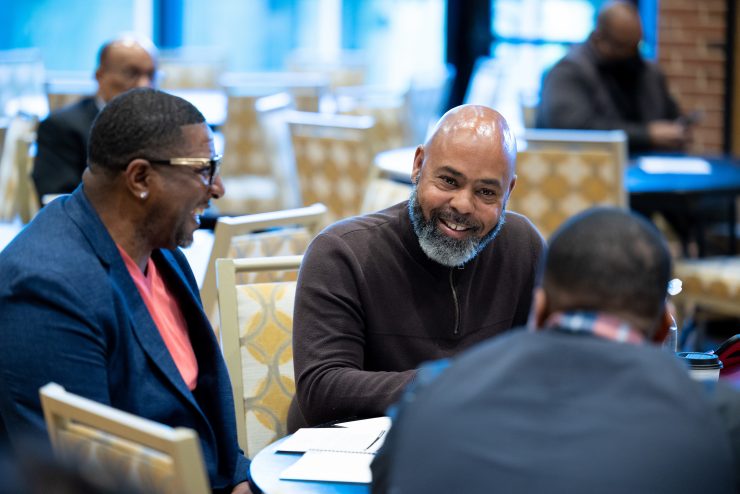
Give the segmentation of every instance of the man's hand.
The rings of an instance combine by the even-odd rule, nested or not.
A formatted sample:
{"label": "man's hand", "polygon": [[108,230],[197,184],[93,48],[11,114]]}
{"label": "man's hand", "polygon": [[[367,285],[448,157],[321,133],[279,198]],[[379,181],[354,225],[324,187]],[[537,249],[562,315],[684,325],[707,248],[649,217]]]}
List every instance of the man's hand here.
{"label": "man's hand", "polygon": [[252,492],[248,482],[245,481],[234,486],[233,491],[232,489],[232,494],[252,494]]}
{"label": "man's hand", "polygon": [[648,132],[651,142],[656,148],[671,149],[681,149],[685,147],[689,141],[690,136],[689,127],[673,121],[658,120],[648,123]]}

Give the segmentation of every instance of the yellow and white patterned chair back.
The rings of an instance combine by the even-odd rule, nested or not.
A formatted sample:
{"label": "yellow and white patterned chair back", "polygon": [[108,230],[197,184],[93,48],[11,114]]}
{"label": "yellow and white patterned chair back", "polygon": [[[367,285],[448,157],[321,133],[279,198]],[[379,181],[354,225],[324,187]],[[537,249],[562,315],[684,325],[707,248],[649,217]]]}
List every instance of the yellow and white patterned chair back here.
{"label": "yellow and white patterned chair back", "polygon": [[328,223],[359,214],[374,156],[374,119],[368,116],[336,115],[300,112],[294,112],[290,118],[289,122],[302,196],[304,203],[320,202],[328,206],[329,214],[326,219]]}
{"label": "yellow and white patterned chair back", "polygon": [[[318,203],[306,207],[235,217],[220,217],[214,231],[214,240],[200,293],[204,309],[217,333],[220,324],[216,304],[217,299],[216,286],[216,260],[220,258],[251,257],[265,257],[302,254],[310,242],[324,224],[328,208],[322,204]],[[268,273],[259,275],[263,281],[277,281],[293,275],[287,272],[285,276],[264,278]]]}
{"label": "yellow and white patterned chair back", "polygon": [[18,113],[11,121],[6,131],[0,159],[0,220],[11,221],[18,215],[23,223],[29,222],[38,209],[38,198],[31,178],[32,164],[31,148],[35,140],[35,133],[38,122],[36,117]]}
{"label": "yellow and white patterned chair back", "polygon": [[213,46],[191,46],[182,48],[164,49],[159,50],[158,77],[158,86],[162,89],[214,89],[219,87],[220,78],[224,71],[226,64],[225,54],[220,48]]}
{"label": "yellow and white patterned chair back", "polygon": [[366,115],[374,118],[375,124],[373,148],[376,153],[413,144],[409,113],[404,94],[384,87],[364,86],[339,87],[334,93],[337,112],[348,115]]}
{"label": "yellow and white patterned chair back", "polygon": [[377,177],[370,180],[366,190],[361,209],[360,214],[365,214],[381,210],[401,202],[409,199],[412,188],[411,184],[403,183],[384,177]]}
{"label": "yellow and white patterned chair back", "polygon": [[173,461],[170,457],[155,450],[81,424],[71,423],[68,427],[58,433],[58,448],[62,458],[74,458],[87,467],[86,470],[96,472],[101,476],[105,476],[104,483],[111,486],[118,481],[124,481],[142,492],[175,493]]}
{"label": "yellow and white patterned chair back", "polygon": [[[516,168],[517,180],[515,188],[510,197],[508,208],[523,214],[529,218],[547,239],[566,219],[590,207],[605,205],[627,207],[627,196],[624,182],[626,147],[626,138],[623,132],[607,133],[605,140],[588,139],[589,133],[577,130],[575,134],[559,133],[563,140],[526,140],[526,149],[518,152]],[[548,131],[535,131],[541,135]],[[598,133],[601,139],[605,133]]]}
{"label": "yellow and white patterned chair back", "polygon": [[279,186],[282,209],[297,208],[303,205],[288,122],[289,115],[295,110],[293,97],[287,92],[282,92],[258,99],[255,103],[258,121],[263,134],[265,152],[271,164],[272,174]]}
{"label": "yellow and white patterned chair back", "polygon": [[261,92],[265,94],[273,94],[281,92],[286,92],[290,94],[297,110],[314,112],[319,111],[322,98],[329,92],[330,82],[327,74],[316,72],[278,71],[280,72],[227,72],[221,78],[221,85],[228,90],[232,88],[238,88],[242,91]]}
{"label": "yellow and white patterned chair back", "polygon": [[219,210],[228,214],[245,214],[272,211],[282,209],[281,192],[282,188],[272,167],[273,162],[265,144],[266,138],[259,122],[255,105],[258,99],[266,95],[264,91],[255,94],[251,92],[244,93],[238,88],[227,88],[228,96],[227,118],[223,127],[224,143],[224,151],[221,175],[226,192],[222,198],[214,201]]}
{"label": "yellow and white patterned chair back", "polygon": [[121,487],[120,482],[140,491],[158,494],[174,494],[179,493],[204,494],[210,491],[197,435],[193,430],[184,428],[174,429],[67,392],[59,385],[51,383],[41,388],[40,393],[50,439],[58,457],[83,465],[88,472],[95,472],[99,482],[112,487]]}
{"label": "yellow and white patterned chair back", "polygon": [[[302,255],[316,234],[306,227],[289,227],[271,231],[254,233],[238,236],[233,239],[227,258],[248,258]],[[293,270],[288,271],[270,271],[243,273],[237,274],[237,282],[241,284],[252,283],[260,283],[280,281],[297,281],[297,272]]]}
{"label": "yellow and white patterned chair back", "polygon": [[237,431],[240,445],[250,459],[265,446],[287,434],[287,413],[295,391],[292,344],[293,310],[296,286],[296,281],[247,284],[236,284],[237,273],[260,271],[298,269],[303,256],[289,256],[259,259],[218,259],[218,284],[220,317],[222,322],[221,343],[224,356],[231,377],[237,420]]}
{"label": "yellow and white patterned chair back", "polygon": [[734,256],[692,259],[680,259],[675,262],[674,273],[683,282],[682,291],[674,297],[677,305],[681,305],[682,312],[688,312],[691,305],[701,307],[711,312],[731,316],[740,317],[740,257]]}

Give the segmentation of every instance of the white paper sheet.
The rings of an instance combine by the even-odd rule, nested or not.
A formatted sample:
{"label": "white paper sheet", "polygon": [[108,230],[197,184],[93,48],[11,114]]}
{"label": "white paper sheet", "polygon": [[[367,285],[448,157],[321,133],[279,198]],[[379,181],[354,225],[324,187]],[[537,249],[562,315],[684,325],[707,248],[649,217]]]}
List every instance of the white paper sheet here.
{"label": "white paper sheet", "polygon": [[283,480],[295,480],[360,483],[370,483],[372,479],[370,466],[375,454],[367,453],[331,451],[321,451],[309,450],[295,463],[283,471],[279,478]]}
{"label": "white paper sheet", "polygon": [[304,452],[310,450],[328,450],[358,452],[374,452],[378,450],[385,438],[386,429],[378,427],[361,427],[357,429],[338,427],[330,428],[305,428],[301,429],[280,444],[278,451],[283,452]]}
{"label": "white paper sheet", "polygon": [[638,166],[646,172],[652,174],[711,174],[711,164],[704,159],[691,157],[672,157],[653,156],[640,158]]}

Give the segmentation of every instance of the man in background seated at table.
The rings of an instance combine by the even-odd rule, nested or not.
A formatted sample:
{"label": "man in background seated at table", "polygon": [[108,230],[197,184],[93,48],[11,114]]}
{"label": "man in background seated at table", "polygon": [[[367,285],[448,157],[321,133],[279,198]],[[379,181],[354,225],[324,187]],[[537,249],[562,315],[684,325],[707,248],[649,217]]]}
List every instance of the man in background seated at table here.
{"label": "man in background seated at table", "polygon": [[577,45],[547,73],[543,81],[540,103],[537,110],[536,127],[543,128],[612,130],[621,129],[627,133],[630,153],[657,150],[682,150],[689,141],[689,126],[679,121],[680,113],[678,106],[669,93],[664,76],[656,66],[641,57],[638,47],[642,37],[642,29],[638,11],[634,5],[625,1],[613,1],[607,3],[599,12],[595,29],[584,43]]}
{"label": "man in background seated at table", "polygon": [[504,214],[506,203],[515,183],[516,140],[501,114],[487,107],[470,105],[453,108],[443,116],[429,140],[416,149],[412,171],[413,191],[409,200],[374,214],[343,220],[324,230],[309,246],[301,266],[295,302],[293,344],[297,393],[288,416],[288,430],[340,419],[380,416],[399,397],[401,390],[415,377],[419,364],[427,360],[448,357],[480,341],[526,322],[530,305],[537,263],[545,244],[541,236],[527,219],[515,213]]}
{"label": "man in background seated at table", "polygon": [[104,44],[99,51],[98,64],[95,75],[98,85],[96,96],[86,97],[75,103],[53,112],[40,124],[37,133],[37,151],[32,175],[40,201],[47,194],[60,194],[72,192],[80,182],[87,163],[88,136],[94,118],[107,102],[119,94],[136,87],[153,87],[157,57],[154,45],[148,39],[131,34],[127,34]]}
{"label": "man in background seated at table", "polygon": [[513,331],[477,346],[452,361],[426,365],[400,402],[388,437],[373,465],[374,493],[511,492],[598,493],[655,492],[732,492],[734,472],[728,434],[700,385],[692,380],[682,362],[660,346],[671,322],[665,301],[671,269],[671,257],[659,232],[645,219],[619,209],[602,208],[586,211],[568,221],[553,236],[543,264],[541,284],[535,291],[530,330]]}
{"label": "man in background seated at table", "polygon": [[235,415],[229,378],[215,335],[202,308],[196,281],[180,247],[191,245],[201,212],[224,193],[211,132],[202,114],[188,101],[159,91],[145,88],[131,90],[111,100],[96,118],[90,135],[89,164],[75,192],[48,205],[0,254],[0,375],[0,413],[14,444],[26,434],[45,432],[38,388],[52,381],[79,395],[173,427],[186,426],[197,431],[213,492],[250,493],[247,481],[248,461],[237,446]]}

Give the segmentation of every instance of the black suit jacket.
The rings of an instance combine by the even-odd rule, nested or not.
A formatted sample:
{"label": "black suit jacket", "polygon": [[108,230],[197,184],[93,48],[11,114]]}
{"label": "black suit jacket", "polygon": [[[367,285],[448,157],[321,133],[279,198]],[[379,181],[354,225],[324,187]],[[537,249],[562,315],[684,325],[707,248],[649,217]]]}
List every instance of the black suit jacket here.
{"label": "black suit jacket", "polygon": [[46,194],[71,193],[80,182],[87,160],[87,149],[89,132],[98,110],[94,97],[86,97],[78,102],[60,109],[50,114],[39,126],[37,133],[37,152],[32,175],[39,198]]}
{"label": "black suit jacket", "polygon": [[[373,464],[373,493],[505,493],[652,493],[733,492],[734,465],[730,441],[735,437],[701,385],[691,380],[682,362],[657,346],[620,343],[584,334],[573,334],[551,329],[536,332],[516,331],[497,336],[459,356],[445,371],[438,362],[420,369],[413,388],[404,395],[385,442]],[[737,403],[738,395],[723,398]]]}

